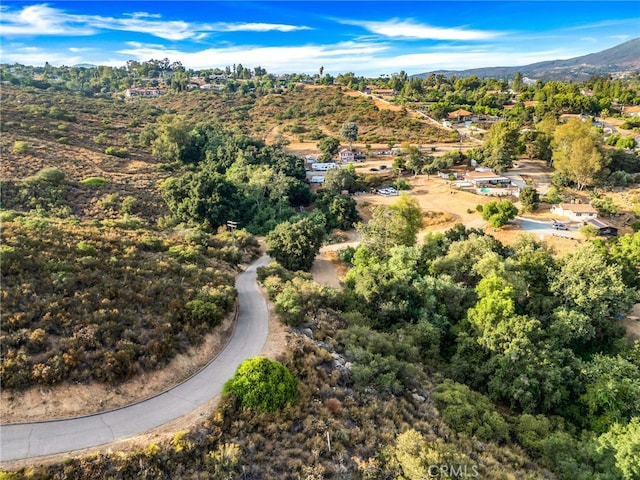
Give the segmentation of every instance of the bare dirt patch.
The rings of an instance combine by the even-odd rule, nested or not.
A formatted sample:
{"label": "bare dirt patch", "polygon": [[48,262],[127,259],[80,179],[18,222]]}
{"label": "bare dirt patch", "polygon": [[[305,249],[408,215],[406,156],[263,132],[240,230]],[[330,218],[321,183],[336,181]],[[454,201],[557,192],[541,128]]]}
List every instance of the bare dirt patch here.
{"label": "bare dirt patch", "polygon": [[317,255],[311,270],[312,277],[315,282],[324,285],[338,289],[341,289],[341,285],[339,279],[339,275],[334,261],[337,257],[336,253],[332,251],[326,251],[320,253]]}
{"label": "bare dirt patch", "polygon": [[[492,200],[493,198],[462,191],[458,191],[451,188],[448,182],[438,177],[427,178],[423,176],[407,179],[413,188],[407,193],[417,200],[420,207],[426,212],[434,212],[426,215],[425,227],[422,233],[445,230],[457,223],[463,223],[468,227],[482,228],[487,224],[476,210],[476,206]],[[390,205],[397,201],[398,197],[392,196],[383,196],[375,194],[366,194],[355,197],[359,204],[382,205]]]}

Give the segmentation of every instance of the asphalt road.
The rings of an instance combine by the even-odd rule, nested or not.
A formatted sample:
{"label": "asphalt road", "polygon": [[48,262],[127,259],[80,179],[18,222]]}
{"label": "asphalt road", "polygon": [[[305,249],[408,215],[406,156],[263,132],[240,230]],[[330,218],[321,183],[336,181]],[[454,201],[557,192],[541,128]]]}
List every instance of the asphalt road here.
{"label": "asphalt road", "polygon": [[193,410],[221,393],[224,383],[233,376],[238,365],[246,359],[259,355],[266,341],[268,330],[268,311],[266,302],[256,284],[256,268],[269,263],[269,257],[263,256],[250,265],[236,280],[236,288],[238,292],[238,318],[229,343],[217,357],[197,373],[182,383],[165,392],[143,401],[121,408],[97,414],[69,419],[40,422],[8,424],[0,425],[0,462],[68,452],[102,445],[113,441],[142,433],[160,426]]}
{"label": "asphalt road", "polygon": [[567,224],[568,230],[558,230],[553,227],[551,221],[543,221],[528,219],[521,217],[517,217],[510,223],[517,225],[525,231],[535,235],[542,239],[546,236],[553,236],[569,238],[575,238],[576,236],[577,228],[564,222],[558,222]]}

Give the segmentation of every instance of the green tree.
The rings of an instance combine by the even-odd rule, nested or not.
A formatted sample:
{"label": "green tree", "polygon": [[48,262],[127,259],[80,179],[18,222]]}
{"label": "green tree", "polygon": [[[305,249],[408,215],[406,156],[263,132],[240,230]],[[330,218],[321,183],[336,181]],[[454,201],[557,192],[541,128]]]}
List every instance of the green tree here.
{"label": "green tree", "polygon": [[277,411],[286,405],[294,402],[297,397],[297,381],[283,364],[261,357],[257,357],[243,361],[236,371],[234,377],[224,384],[223,394],[234,395],[242,407],[254,410],[265,411]]}
{"label": "green tree", "polygon": [[492,201],[483,205],[482,212],[482,218],[490,223],[491,226],[495,228],[500,228],[516,217],[518,210],[513,204],[513,203],[507,200],[501,201]]}
{"label": "green tree", "polygon": [[423,222],[422,212],[416,200],[412,198],[407,194],[403,193],[397,201],[389,207],[382,206],[374,207],[371,219],[365,224],[360,224],[356,227],[362,234],[361,242],[367,249],[379,258],[385,258],[389,255],[391,247],[399,245],[410,246],[415,245],[418,232],[422,226]]}
{"label": "green tree", "polygon": [[597,209],[600,215],[606,215],[610,217],[618,213],[618,208],[614,201],[611,197],[608,196],[603,199],[599,198],[593,199],[590,204]]}
{"label": "green tree", "polygon": [[[388,250],[382,253],[370,250],[361,244],[353,256],[352,262],[354,266],[349,272],[345,280],[346,287],[355,293],[362,302],[362,306],[371,319],[377,320],[377,324],[384,327],[397,324],[402,321],[416,321],[422,318],[434,316],[444,308],[440,305],[438,296],[434,292],[442,288],[442,284],[422,277],[418,271],[419,251],[416,247],[400,246],[390,246]],[[443,319],[438,317],[442,324]]]}
{"label": "green tree", "polygon": [[525,152],[530,159],[541,159],[549,163],[552,157],[551,141],[552,136],[541,131],[535,130],[527,131],[522,134],[522,139],[525,145]]}
{"label": "green tree", "polygon": [[322,308],[328,306],[332,290],[328,287],[316,283],[312,281],[305,280],[295,277],[283,287],[281,292],[277,294],[274,300],[275,309],[282,322],[290,326],[296,326],[303,322],[311,322],[316,320],[318,314]]}
{"label": "green tree", "polygon": [[183,153],[189,145],[191,141],[190,133],[191,127],[184,117],[180,115],[173,115],[165,114],[158,118],[155,129],[155,139],[151,142],[153,155],[161,159],[168,161],[179,161],[183,160]]}
{"label": "green tree", "polygon": [[640,417],[635,417],[627,424],[616,424],[606,433],[599,438],[600,450],[613,450],[616,466],[621,471],[623,480],[634,480],[640,478]]}
{"label": "green tree", "polygon": [[358,131],[358,127],[355,123],[351,122],[347,122],[342,125],[341,134],[344,139],[349,142],[349,147],[351,150],[353,142],[357,141]]}
{"label": "green tree", "polygon": [[195,172],[191,172],[179,178],[171,178],[162,183],[162,194],[168,207],[174,216],[183,221],[200,223],[211,231],[231,220],[238,220],[244,213],[244,202],[237,189],[232,183],[226,180],[224,176],[209,169],[203,169]]}
{"label": "green tree", "polygon": [[340,143],[339,139],[332,137],[326,137],[319,140],[318,147],[322,153],[321,160],[325,161],[329,161],[334,158],[337,153],[339,149]]}
{"label": "green tree", "polygon": [[464,385],[447,380],[435,388],[432,397],[443,419],[454,431],[465,434],[470,437],[474,437],[481,441],[502,443],[507,441],[509,437],[509,426],[502,416],[498,413],[490,400],[483,395],[472,390]]}
{"label": "green tree", "polygon": [[532,187],[526,187],[520,192],[519,199],[522,204],[524,211],[532,212],[538,209],[540,198],[538,191]]}
{"label": "green tree", "polygon": [[415,176],[422,171],[427,163],[427,157],[423,155],[421,151],[416,146],[410,145],[407,152],[406,163],[406,168],[412,170]]}
{"label": "green tree", "polygon": [[513,79],[511,83],[511,88],[516,92],[522,92],[522,91],[525,86],[524,82],[523,81],[523,76],[522,72],[516,72]]}
{"label": "green tree", "polygon": [[552,160],[557,173],[568,177],[581,190],[585,187],[593,184],[597,176],[606,165],[606,157],[601,153],[596,131],[590,124],[577,118],[572,118],[567,123],[556,128],[553,136],[552,147],[553,151]]}
{"label": "green tree", "polygon": [[345,230],[351,229],[355,223],[361,219],[357,209],[357,203],[353,198],[347,195],[334,195],[329,203],[326,216],[328,217],[328,226]]}
{"label": "green tree", "polygon": [[579,398],[586,411],[585,422],[592,430],[598,433],[602,433],[615,423],[626,422],[633,417],[640,417],[640,368],[622,357],[596,354],[590,362],[586,363],[583,370],[585,393]]}
{"label": "green tree", "polygon": [[417,200],[405,193],[402,193],[397,201],[390,205],[389,210],[395,215],[400,216],[404,223],[404,227],[400,233],[399,239],[400,245],[405,245],[410,246],[415,245],[418,233],[423,225],[423,212]]}
{"label": "green tree", "polygon": [[355,183],[355,175],[346,168],[337,168],[335,169],[331,169],[326,172],[324,178],[323,188],[340,194],[343,190],[352,191]]}
{"label": "green tree", "polygon": [[640,271],[637,266],[640,265],[640,231],[631,234],[627,234],[618,238],[616,242],[610,247],[609,255],[613,262],[620,266],[622,270],[622,278],[626,285],[630,287],[640,287]]}
{"label": "green tree", "polygon": [[406,167],[406,159],[403,157],[395,157],[392,163],[392,171],[399,177],[401,176]]}
{"label": "green tree", "polygon": [[492,125],[484,142],[483,147],[483,165],[494,169],[498,172],[503,172],[506,168],[510,167],[515,156],[519,151],[520,147],[519,142],[519,131],[516,125],[505,122],[499,122]]}
{"label": "green tree", "polygon": [[550,412],[564,405],[572,398],[579,386],[577,377],[579,361],[570,349],[559,349],[542,342],[530,342],[521,348],[513,349],[507,353],[494,355],[488,360],[488,368],[490,373],[487,385],[489,394],[492,399],[510,404],[512,408],[529,413]]}
{"label": "green tree", "polygon": [[592,243],[586,243],[578,248],[572,253],[563,258],[560,270],[556,272],[550,283],[550,291],[562,299],[566,305],[586,314],[598,322],[612,323],[608,315],[629,312],[637,294],[627,287],[622,280],[622,270],[620,266],[608,263],[604,253]]}
{"label": "green tree", "polygon": [[357,204],[351,196],[338,194],[327,191],[323,191],[318,194],[315,202],[317,209],[323,213],[327,222],[327,230],[338,228],[345,230],[352,228],[355,222],[359,221],[360,217],[357,210]]}
{"label": "green tree", "polygon": [[268,247],[267,253],[288,269],[294,271],[302,270],[309,271],[313,264],[315,257],[319,251],[325,234],[325,220],[322,214],[305,217],[296,221],[290,221],[281,223],[272,230],[266,237],[266,243]]}

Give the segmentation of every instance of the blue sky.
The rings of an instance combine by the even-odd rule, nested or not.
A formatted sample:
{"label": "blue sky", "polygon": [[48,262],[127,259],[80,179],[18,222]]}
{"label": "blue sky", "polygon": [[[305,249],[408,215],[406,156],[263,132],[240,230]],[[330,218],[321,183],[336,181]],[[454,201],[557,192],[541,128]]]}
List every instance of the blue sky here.
{"label": "blue sky", "polygon": [[322,1],[248,1],[102,1],[38,2],[2,0],[0,8],[0,63],[70,65],[87,64],[122,66],[129,60],[169,59],[195,69],[231,66],[239,63],[246,67],[261,66],[271,73],[317,73],[320,67],[332,75],[349,72],[372,77],[404,71],[410,74],[442,69],[458,70],[489,66],[516,66],[547,60],[563,59],[599,51],[640,36],[640,10],[638,1],[492,1],[415,1],[411,2],[381,1],[334,2]]}

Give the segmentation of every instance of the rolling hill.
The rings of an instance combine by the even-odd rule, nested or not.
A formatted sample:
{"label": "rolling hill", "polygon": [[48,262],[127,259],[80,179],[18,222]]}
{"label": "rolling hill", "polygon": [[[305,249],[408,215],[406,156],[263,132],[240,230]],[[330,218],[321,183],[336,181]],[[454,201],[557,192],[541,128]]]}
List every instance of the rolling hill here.
{"label": "rolling hill", "polygon": [[519,71],[526,77],[533,79],[548,80],[584,80],[595,74],[622,74],[640,71],[640,38],[636,38],[611,48],[598,52],[574,58],[540,62],[522,66],[508,67],[490,67],[470,69],[458,71],[448,70],[442,70],[418,74],[413,76],[423,78],[431,74],[441,74],[447,76],[455,75],[459,77],[466,77],[474,75],[483,78],[511,78]]}

